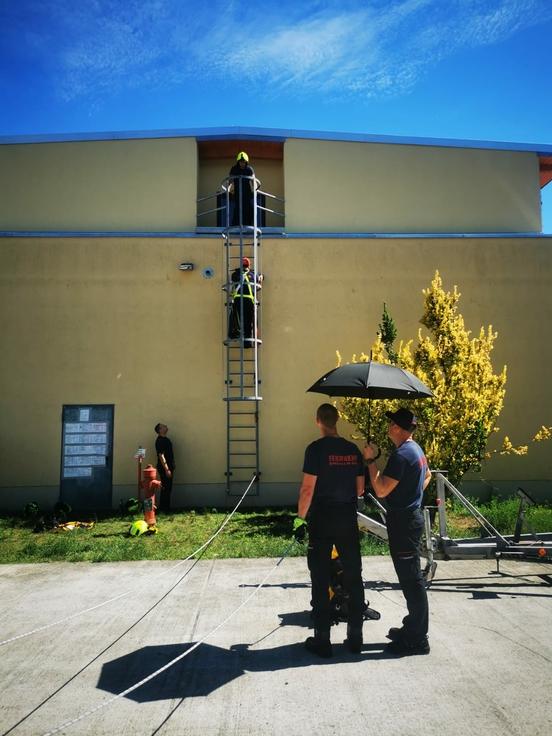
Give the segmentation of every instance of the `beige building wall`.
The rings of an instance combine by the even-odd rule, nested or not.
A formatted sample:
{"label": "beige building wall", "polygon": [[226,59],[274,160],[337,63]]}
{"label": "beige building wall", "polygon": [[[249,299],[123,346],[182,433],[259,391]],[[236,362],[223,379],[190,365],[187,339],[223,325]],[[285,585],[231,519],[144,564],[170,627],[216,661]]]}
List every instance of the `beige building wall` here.
{"label": "beige building wall", "polygon": [[[185,505],[223,505],[230,502],[224,491],[226,428],[224,384],[223,246],[220,239],[126,238],[1,238],[0,311],[4,350],[0,366],[2,471],[0,507],[21,508],[26,499],[57,501],[61,444],[61,410],[63,404],[115,404],[114,455],[114,503],[134,490],[136,470],[133,455],[139,444],[148,449],[147,461],[153,460],[154,423],[167,422],[177,457],[175,503]],[[460,309],[473,332],[490,322],[499,333],[494,356],[496,369],[508,363],[508,390],[500,425],[515,443],[524,442],[542,424],[552,424],[552,393],[548,387],[548,367],[552,362],[552,348],[545,329],[552,319],[552,254],[550,237],[505,239],[265,239],[262,246],[263,286],[261,445],[262,488],[257,504],[294,503],[305,444],[318,436],[312,415],[324,396],[304,393],[314,380],[334,366],[336,348],[346,360],[371,346],[385,301],[403,339],[416,336],[422,311],[422,292],[438,268],[448,289],[457,283],[462,293]],[[552,467],[550,448],[545,444],[533,448],[527,458],[496,458],[485,466],[482,478],[514,488],[521,482],[530,489],[551,487]],[[178,271],[181,261],[194,262],[194,272]],[[203,278],[202,269],[212,267],[214,278]]]}
{"label": "beige building wall", "polygon": [[447,233],[508,232],[541,232],[541,224],[538,156],[532,153],[406,145],[288,139],[284,148],[285,191],[287,204],[286,228],[288,232]]}
{"label": "beige building wall", "polygon": [[[474,233],[479,232],[541,232],[538,155],[531,153],[408,145],[289,139],[284,145],[284,161],[272,160],[252,161],[265,191],[285,197],[286,232]],[[0,145],[0,230],[168,232],[193,231],[197,225],[215,226],[215,215],[196,219],[196,198],[214,193],[234,161],[227,159],[209,159],[198,162],[197,140],[184,138],[95,141]],[[268,226],[283,226],[281,218],[268,215]],[[215,206],[215,199],[201,208]],[[273,208],[282,211],[281,203]]]}
{"label": "beige building wall", "polygon": [[176,232],[194,230],[196,223],[197,172],[197,146],[194,138],[123,140],[0,145],[0,230],[101,231],[145,231]]}
{"label": "beige building wall", "polygon": [[[222,255],[218,241],[116,239],[10,239],[2,241],[1,251],[6,264],[0,277],[2,331],[13,356],[0,367],[4,398],[2,425],[2,448],[9,465],[9,482],[20,486],[58,483],[60,456],[61,404],[86,403],[115,403],[114,484],[133,482],[132,457],[138,445],[151,448],[147,459],[152,460],[153,426],[160,420],[174,427],[182,476],[188,482],[216,482],[224,456],[225,433],[220,340],[222,316],[220,280]],[[181,261],[193,261],[198,270],[188,274],[177,269]],[[202,278],[201,268],[211,266],[217,275],[211,279]]]}

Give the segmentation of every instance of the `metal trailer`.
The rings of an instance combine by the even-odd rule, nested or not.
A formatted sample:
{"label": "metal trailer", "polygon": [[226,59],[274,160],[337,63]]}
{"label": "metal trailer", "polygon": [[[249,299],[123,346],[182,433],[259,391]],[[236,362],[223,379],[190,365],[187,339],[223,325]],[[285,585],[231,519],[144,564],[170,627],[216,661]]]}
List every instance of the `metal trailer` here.
{"label": "metal trailer", "polygon": [[[496,563],[496,573],[500,572],[500,559],[546,563],[552,563],[552,532],[536,533],[522,533],[525,514],[527,507],[536,503],[528,493],[519,487],[517,492],[520,502],[514,535],[502,535],[445,476],[443,471],[433,471],[435,476],[437,488],[436,506],[424,508],[425,533],[421,553],[427,560],[424,576],[429,586],[434,577],[438,560],[469,559],[494,559]],[[477,538],[451,539],[447,532],[446,505],[446,489],[465,507],[478,522],[487,535]],[[369,498],[379,511],[382,521],[377,521],[358,511],[358,523],[360,529],[384,541],[388,539],[387,529],[385,523],[385,508],[372,494],[368,493]],[[438,520],[438,532],[432,530],[432,517],[435,512]]]}

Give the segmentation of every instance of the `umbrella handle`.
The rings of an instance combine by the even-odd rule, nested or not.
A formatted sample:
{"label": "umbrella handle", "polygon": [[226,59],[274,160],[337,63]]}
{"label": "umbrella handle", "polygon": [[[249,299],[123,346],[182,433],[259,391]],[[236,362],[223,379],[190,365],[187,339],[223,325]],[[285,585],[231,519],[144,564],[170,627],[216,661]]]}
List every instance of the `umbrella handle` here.
{"label": "umbrella handle", "polygon": [[[377,450],[377,454],[374,456],[373,461],[377,460],[381,455],[382,454],[380,446],[375,443],[373,444],[376,444]],[[371,444],[371,438],[369,437],[366,438],[366,443],[369,444]]]}

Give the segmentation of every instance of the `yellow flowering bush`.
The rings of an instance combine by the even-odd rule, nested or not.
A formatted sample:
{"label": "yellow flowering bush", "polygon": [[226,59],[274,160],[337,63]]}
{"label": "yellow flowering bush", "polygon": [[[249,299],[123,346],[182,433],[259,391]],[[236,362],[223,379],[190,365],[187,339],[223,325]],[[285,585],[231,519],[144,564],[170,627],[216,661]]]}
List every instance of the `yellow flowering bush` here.
{"label": "yellow flowering bush", "polygon": [[[441,278],[437,270],[429,288],[423,290],[424,310],[420,323],[428,330],[425,334],[419,329],[417,341],[401,342],[396,352],[393,347],[396,331],[385,306],[380,332],[371,348],[371,359],[378,362],[396,364],[412,372],[433,390],[433,398],[406,402],[402,400],[372,400],[370,415],[367,399],[341,398],[339,406],[341,416],[357,428],[361,436],[370,438],[384,448],[388,445],[386,411],[395,409],[400,405],[408,405],[418,418],[419,422],[416,438],[425,451],[431,468],[448,470],[451,482],[457,483],[468,470],[480,470],[482,461],[488,457],[487,444],[490,436],[498,430],[497,421],[503,406],[507,373],[505,365],[497,374],[493,369],[491,355],[497,335],[490,326],[481,328],[477,336],[473,338],[457,308],[460,296],[456,286],[449,292],[444,290]],[[515,448],[506,436],[501,452],[520,454],[527,452],[527,446]],[[543,426],[533,439],[539,441],[552,438],[552,428]],[[370,355],[363,353],[358,356],[353,355],[352,362],[370,361]],[[338,366],[342,361],[338,352]]]}

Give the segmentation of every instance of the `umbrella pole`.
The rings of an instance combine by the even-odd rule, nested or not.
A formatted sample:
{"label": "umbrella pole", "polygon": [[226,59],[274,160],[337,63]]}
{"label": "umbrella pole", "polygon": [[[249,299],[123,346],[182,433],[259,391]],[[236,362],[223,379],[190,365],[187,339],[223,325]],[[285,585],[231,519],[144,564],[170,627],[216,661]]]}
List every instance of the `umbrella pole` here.
{"label": "umbrella pole", "polygon": [[[365,442],[369,445],[371,437],[371,398],[369,395],[368,402],[368,435]],[[372,348],[370,351],[369,365],[368,369],[367,384],[369,383],[368,378],[370,370],[372,363]]]}

